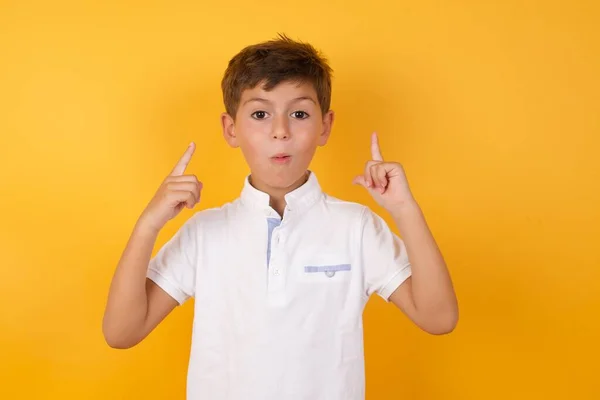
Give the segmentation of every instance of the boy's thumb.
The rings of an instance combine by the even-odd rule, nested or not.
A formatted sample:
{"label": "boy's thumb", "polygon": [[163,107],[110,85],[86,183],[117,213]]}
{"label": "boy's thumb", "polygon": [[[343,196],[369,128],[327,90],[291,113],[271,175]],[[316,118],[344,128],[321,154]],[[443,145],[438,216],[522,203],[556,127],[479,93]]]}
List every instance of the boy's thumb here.
{"label": "boy's thumb", "polygon": [[360,185],[366,188],[366,184],[364,176],[360,175],[354,178],[352,182],[356,185]]}

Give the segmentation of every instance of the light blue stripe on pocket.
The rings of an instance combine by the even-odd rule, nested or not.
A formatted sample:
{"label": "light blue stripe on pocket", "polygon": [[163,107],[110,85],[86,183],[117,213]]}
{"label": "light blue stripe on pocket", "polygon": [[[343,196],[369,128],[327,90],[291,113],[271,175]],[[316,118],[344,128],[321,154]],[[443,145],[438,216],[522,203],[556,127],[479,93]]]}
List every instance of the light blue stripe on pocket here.
{"label": "light blue stripe on pocket", "polygon": [[351,264],[338,264],[337,265],[333,265],[311,266],[305,266],[304,269],[305,273],[315,273],[322,272],[329,273],[333,272],[334,273],[338,271],[350,271],[351,269]]}

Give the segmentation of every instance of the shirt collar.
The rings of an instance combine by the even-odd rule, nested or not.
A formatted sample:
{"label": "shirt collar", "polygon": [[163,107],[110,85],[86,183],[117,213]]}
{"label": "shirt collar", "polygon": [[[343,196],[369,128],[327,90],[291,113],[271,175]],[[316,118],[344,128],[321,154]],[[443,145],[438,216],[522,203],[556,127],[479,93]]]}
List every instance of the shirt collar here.
{"label": "shirt collar", "polygon": [[[307,209],[319,200],[324,195],[316,176],[312,171],[308,170],[309,177],[307,181],[301,186],[285,195],[286,206],[287,210],[296,213]],[[270,195],[257,189],[250,184],[250,174],[245,179],[243,188],[240,196],[243,204],[256,209],[260,209],[269,212],[273,211],[270,205]]]}

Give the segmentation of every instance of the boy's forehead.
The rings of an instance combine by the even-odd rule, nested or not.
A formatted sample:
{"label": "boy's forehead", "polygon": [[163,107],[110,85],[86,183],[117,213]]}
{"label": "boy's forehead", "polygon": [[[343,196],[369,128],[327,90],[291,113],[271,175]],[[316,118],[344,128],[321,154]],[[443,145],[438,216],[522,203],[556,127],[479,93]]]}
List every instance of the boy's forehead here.
{"label": "boy's forehead", "polygon": [[316,103],[317,99],[316,91],[312,83],[308,82],[299,82],[285,81],[280,83],[270,90],[268,91],[264,89],[265,84],[263,81],[254,87],[243,90],[241,94],[241,104],[250,99],[255,98],[261,98],[274,101],[289,100],[295,99],[301,97],[311,97]]}

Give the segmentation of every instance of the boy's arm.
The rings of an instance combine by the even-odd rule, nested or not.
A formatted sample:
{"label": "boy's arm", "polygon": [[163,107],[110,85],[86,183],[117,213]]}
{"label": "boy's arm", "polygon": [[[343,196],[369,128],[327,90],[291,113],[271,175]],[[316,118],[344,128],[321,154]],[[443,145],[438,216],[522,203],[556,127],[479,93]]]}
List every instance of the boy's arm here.
{"label": "boy's arm", "polygon": [[106,341],[112,348],[130,348],[143,340],[179,303],[169,295],[156,284],[146,277],[147,271],[151,256],[158,234],[154,229],[137,224],[122,255],[116,270],[111,284],[103,322],[103,333]]}
{"label": "boy's arm", "polygon": [[[363,174],[356,177],[353,182],[366,188],[380,206],[386,209],[393,217],[402,237],[410,263],[410,275],[389,297],[389,301],[394,303],[415,323],[427,332],[434,334],[448,333],[454,329],[458,320],[458,305],[449,273],[443,258],[428,227],[421,210],[411,192],[403,167],[398,163],[384,161],[379,146],[377,134],[373,133],[371,141],[371,160],[367,162]],[[399,245],[398,241],[386,240],[387,249],[377,249],[381,253],[396,252]],[[405,278],[405,270],[398,278]]]}
{"label": "boy's arm", "polygon": [[389,210],[404,241],[411,265],[412,275],[392,293],[389,300],[399,308],[416,324],[428,332],[434,334],[444,334],[453,330],[458,320],[458,305],[449,273],[441,253],[428,227],[420,208],[415,201],[402,206]]}
{"label": "boy's arm", "polygon": [[[192,209],[199,202],[200,196],[201,184],[194,175],[183,175],[196,146],[191,144],[170,174],[165,179],[137,222],[115,271],[109,291],[102,327],[105,340],[113,348],[128,348],[134,346],[147,336],[179,303],[182,298],[176,299],[147,277],[153,249],[160,231],[166,223],[177,215],[185,207]],[[171,241],[172,245],[164,249],[171,257],[162,257],[161,262],[175,263],[181,254],[171,250],[180,247],[185,247],[187,234],[193,225],[186,223],[175,239]]]}

